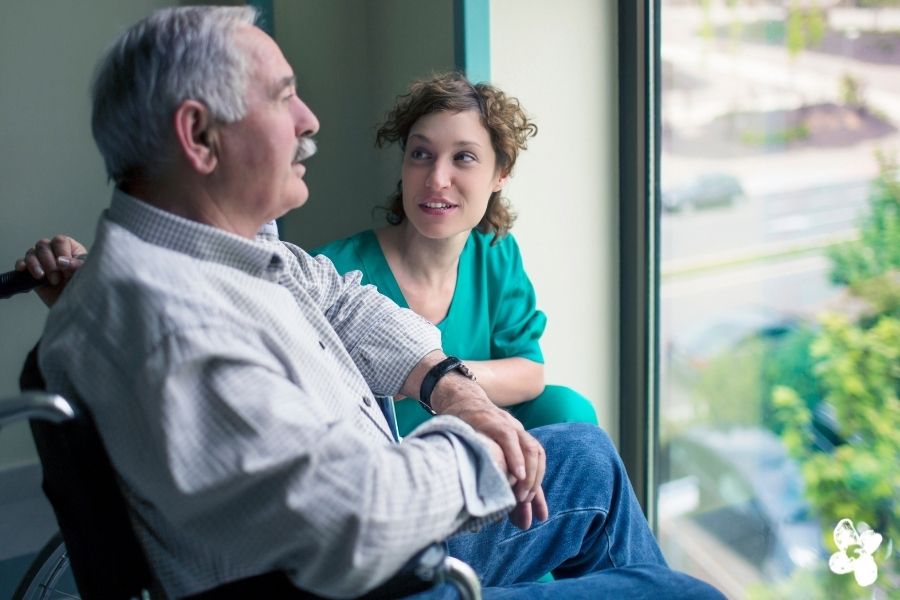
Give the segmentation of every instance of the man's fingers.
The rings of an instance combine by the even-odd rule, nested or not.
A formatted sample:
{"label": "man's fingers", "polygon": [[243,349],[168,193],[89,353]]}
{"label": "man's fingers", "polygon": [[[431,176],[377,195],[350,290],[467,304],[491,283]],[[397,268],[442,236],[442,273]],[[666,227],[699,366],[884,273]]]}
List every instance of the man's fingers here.
{"label": "man's fingers", "polygon": [[523,503],[518,503],[512,510],[509,515],[510,522],[519,529],[526,530],[531,526],[532,520],[532,507],[531,503],[525,502]]}
{"label": "man's fingers", "polygon": [[26,254],[23,260],[25,266],[31,275],[37,279],[42,279],[45,277],[45,273],[40,261],[35,254],[34,249],[30,249]]}
{"label": "man's fingers", "polygon": [[36,278],[41,279],[45,277],[51,286],[55,286],[70,278],[73,273],[83,265],[83,261],[86,251],[82,245],[68,236],[58,235],[51,239],[42,239],[37,241],[32,249],[28,250],[25,257],[16,262],[16,270],[27,270]]}
{"label": "man's fingers", "polygon": [[50,246],[55,257],[59,265],[64,268],[73,267],[78,268],[81,264],[81,259],[86,252],[85,247],[72,238],[64,235],[56,235],[50,242]]}
{"label": "man's fingers", "polygon": [[546,521],[549,517],[549,508],[541,485],[536,490],[534,497],[530,503],[534,518],[541,522]]}
{"label": "man's fingers", "polygon": [[519,442],[519,437],[515,430],[507,429],[492,437],[498,443],[503,451],[509,473],[513,475],[517,481],[521,481],[527,477],[525,458]]}
{"label": "man's fingers", "polygon": [[543,449],[539,442],[527,432],[523,430],[518,434],[519,440],[519,444],[521,448],[525,463],[526,476],[518,481],[514,491],[518,501],[523,502],[528,498],[541,483],[545,469],[545,454]]}

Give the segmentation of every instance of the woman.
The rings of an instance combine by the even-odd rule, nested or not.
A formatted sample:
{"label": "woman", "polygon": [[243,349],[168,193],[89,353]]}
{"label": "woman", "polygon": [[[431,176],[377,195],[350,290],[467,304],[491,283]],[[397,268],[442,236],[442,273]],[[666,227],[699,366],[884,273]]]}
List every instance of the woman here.
{"label": "woman", "polygon": [[[311,252],[331,258],[339,272],[362,271],[364,283],[370,283],[401,306],[408,307],[439,327],[445,352],[463,359],[494,403],[506,408],[528,428],[559,422],[576,421],[598,423],[591,402],[570,388],[545,385],[540,340],[547,319],[535,306],[535,292],[525,272],[516,241],[508,232],[515,218],[501,194],[519,154],[537,131],[516,100],[489,84],[471,84],[462,75],[451,73],[417,81],[398,101],[377,133],[378,147],[397,142],[403,152],[401,179],[388,207],[386,226],[324,245]],[[400,434],[405,435],[431,415],[416,402],[404,401],[396,404]]]}
{"label": "woman", "polygon": [[[417,81],[399,100],[376,135],[379,146],[398,142],[403,153],[401,180],[387,210],[388,225],[324,245],[311,253],[328,255],[340,273],[358,270],[363,273],[363,283],[370,283],[401,306],[408,307],[436,325],[442,332],[443,350],[464,360],[495,404],[506,408],[528,428],[560,422],[598,422],[589,400],[568,387],[544,385],[543,359],[539,342],[547,321],[543,313],[535,308],[535,291],[525,272],[516,240],[508,233],[514,217],[501,193],[520,153],[537,130],[517,101],[489,84],[471,84],[462,75],[451,73]],[[16,266],[17,271],[27,269],[36,277],[44,277],[43,266],[52,285],[38,291],[48,306],[54,302],[63,284],[79,265],[84,248],[70,237],[58,236],[51,241],[42,239]],[[399,401],[396,406],[400,435],[406,435],[431,415],[415,401]]]}

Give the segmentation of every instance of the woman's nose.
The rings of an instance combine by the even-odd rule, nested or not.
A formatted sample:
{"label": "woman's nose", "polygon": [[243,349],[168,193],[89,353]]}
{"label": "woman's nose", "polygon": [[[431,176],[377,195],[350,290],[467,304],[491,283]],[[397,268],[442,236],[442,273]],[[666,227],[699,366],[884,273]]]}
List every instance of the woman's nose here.
{"label": "woman's nose", "polygon": [[429,188],[438,190],[447,188],[450,183],[450,169],[439,160],[434,162],[431,168],[426,184]]}

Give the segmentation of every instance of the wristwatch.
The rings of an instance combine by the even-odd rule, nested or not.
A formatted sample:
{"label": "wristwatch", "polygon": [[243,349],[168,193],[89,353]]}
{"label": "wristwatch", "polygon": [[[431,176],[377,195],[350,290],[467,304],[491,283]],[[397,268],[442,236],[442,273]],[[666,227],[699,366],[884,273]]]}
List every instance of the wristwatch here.
{"label": "wristwatch", "polygon": [[454,370],[473,381],[477,380],[475,376],[472,372],[459,358],[453,356],[449,356],[435,365],[427,372],[422,381],[418,400],[423,407],[432,415],[437,415],[432,407],[430,397],[436,385],[441,378]]}

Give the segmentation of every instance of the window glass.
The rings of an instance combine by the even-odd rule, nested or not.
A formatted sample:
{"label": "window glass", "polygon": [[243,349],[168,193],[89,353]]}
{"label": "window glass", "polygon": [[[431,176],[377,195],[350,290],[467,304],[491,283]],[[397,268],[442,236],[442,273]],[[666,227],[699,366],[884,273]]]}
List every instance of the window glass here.
{"label": "window glass", "polygon": [[671,565],[713,582],[730,598],[900,598],[900,399],[900,128],[900,1],[844,1],[662,0],[660,10],[660,191],[659,412],[656,492],[660,541]]}

